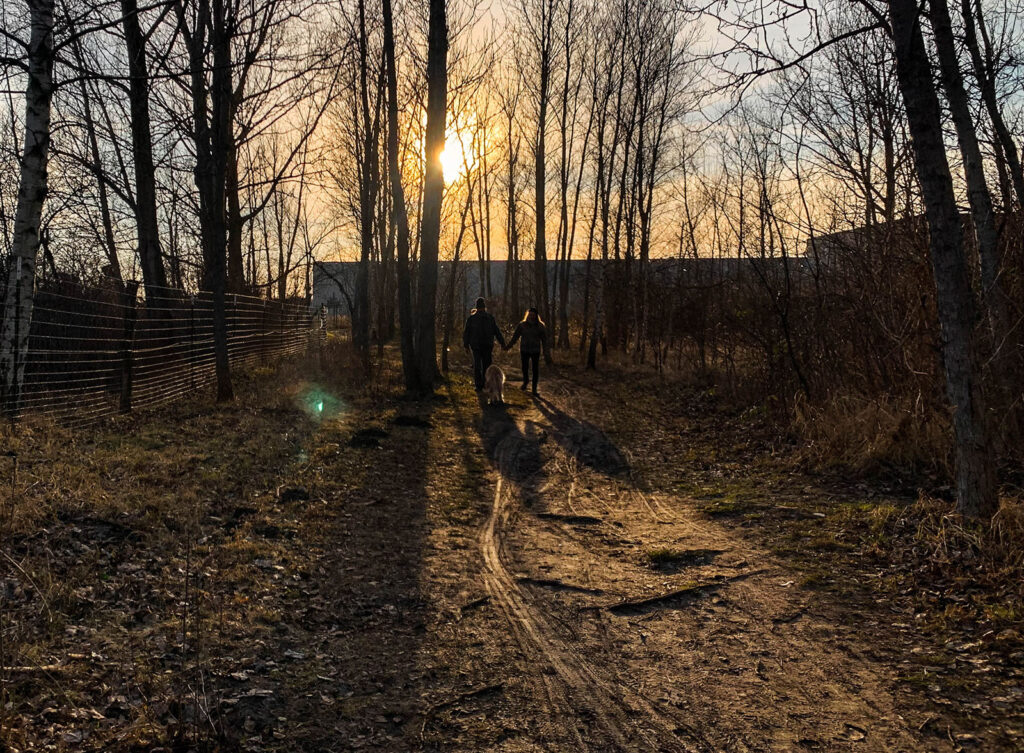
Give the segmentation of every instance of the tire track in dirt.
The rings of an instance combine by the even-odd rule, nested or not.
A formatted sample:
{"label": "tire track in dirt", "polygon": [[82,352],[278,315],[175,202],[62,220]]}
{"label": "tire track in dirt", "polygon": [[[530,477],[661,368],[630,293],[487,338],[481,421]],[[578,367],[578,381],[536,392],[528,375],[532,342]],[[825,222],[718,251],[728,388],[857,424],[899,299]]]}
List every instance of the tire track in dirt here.
{"label": "tire track in dirt", "polygon": [[[579,750],[648,750],[689,752],[711,750],[691,737],[689,725],[670,719],[629,688],[591,664],[561,638],[540,609],[538,603],[522,590],[506,565],[504,535],[512,523],[517,499],[507,478],[520,478],[519,455],[527,441],[510,433],[495,446],[494,459],[500,471],[489,516],[480,534],[485,586],[494,603],[502,613],[525,655],[534,659],[533,666],[541,666],[539,677],[550,711],[558,716],[577,719],[578,724],[564,725],[572,730],[573,741]],[[595,740],[584,740],[578,725],[594,722],[587,737],[600,736]]]}

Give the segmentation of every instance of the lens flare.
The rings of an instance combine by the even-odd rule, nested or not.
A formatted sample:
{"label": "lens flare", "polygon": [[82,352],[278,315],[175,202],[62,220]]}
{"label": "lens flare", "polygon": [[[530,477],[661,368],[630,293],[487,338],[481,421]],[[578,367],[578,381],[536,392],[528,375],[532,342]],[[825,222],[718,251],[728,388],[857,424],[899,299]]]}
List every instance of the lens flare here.
{"label": "lens flare", "polygon": [[311,385],[299,394],[298,403],[302,410],[312,419],[319,421],[333,417],[345,412],[347,408],[343,401],[333,395],[328,391],[318,385]]}

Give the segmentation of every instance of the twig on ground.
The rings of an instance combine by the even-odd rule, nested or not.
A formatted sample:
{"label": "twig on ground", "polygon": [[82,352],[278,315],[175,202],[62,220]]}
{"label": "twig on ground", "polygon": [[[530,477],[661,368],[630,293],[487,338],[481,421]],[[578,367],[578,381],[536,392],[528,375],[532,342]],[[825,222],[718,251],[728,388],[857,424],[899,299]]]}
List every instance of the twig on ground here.
{"label": "twig on ground", "polygon": [[711,592],[716,590],[727,583],[739,581],[767,571],[764,568],[723,578],[715,581],[702,583],[676,590],[657,596],[636,600],[623,601],[606,607],[609,612],[616,614],[636,614],[672,601],[691,596],[695,596],[701,592]]}

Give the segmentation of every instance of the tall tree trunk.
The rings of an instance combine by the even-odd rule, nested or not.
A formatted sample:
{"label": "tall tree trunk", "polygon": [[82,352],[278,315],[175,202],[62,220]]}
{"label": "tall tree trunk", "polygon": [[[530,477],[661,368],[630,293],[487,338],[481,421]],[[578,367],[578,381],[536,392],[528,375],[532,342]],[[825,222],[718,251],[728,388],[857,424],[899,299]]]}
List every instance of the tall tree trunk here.
{"label": "tall tree trunk", "polygon": [[414,346],[414,330],[409,262],[410,250],[410,233],[399,159],[399,140],[397,78],[391,0],[383,0],[385,58],[387,79],[387,110],[388,124],[387,142],[393,221],[396,226],[398,301],[399,326],[404,380],[407,391],[415,391],[418,385],[417,368]]}
{"label": "tall tree trunk", "polygon": [[29,333],[32,315],[36,259],[39,247],[41,217],[48,186],[48,156],[53,85],[53,0],[28,0],[31,30],[28,51],[28,78],[25,97],[25,134],[18,195],[14,221],[13,239],[0,338],[0,405],[8,415],[16,416],[19,410],[28,348]]}
{"label": "tall tree trunk", "polygon": [[506,300],[511,302],[512,315],[517,318],[521,313],[519,267],[519,240],[517,194],[515,187],[519,149],[518,140],[513,148],[512,133],[513,119],[509,116],[507,136],[508,157],[506,227],[507,254],[505,288],[504,292]]}
{"label": "tall tree trunk", "polygon": [[604,297],[606,270],[606,264],[602,262],[596,286],[595,302],[595,313],[586,362],[586,369],[591,370],[596,369],[596,358],[598,345],[601,339],[602,333],[604,310]]}
{"label": "tall tree trunk", "polygon": [[[550,314],[548,294],[548,278],[546,240],[546,126],[552,63],[551,58],[551,49],[553,18],[553,3],[548,0],[542,0],[543,15],[540,21],[540,77],[538,93],[538,114],[535,147],[535,232],[534,247],[535,281],[534,300],[539,309],[544,320],[553,323]],[[550,361],[549,349],[545,348],[545,360]]]}
{"label": "tall tree trunk", "polygon": [[157,216],[156,191],[149,107],[149,80],[144,39],[140,27],[136,0],[121,0],[121,5],[129,72],[129,98],[136,195],[134,201],[140,263],[142,270],[146,299],[151,305],[158,302],[164,294],[167,283],[162,257]]}
{"label": "tall tree trunk", "polygon": [[926,210],[937,305],[941,329],[943,358],[949,399],[952,406],[957,483],[958,509],[967,516],[989,518],[998,508],[996,476],[978,371],[978,357],[973,335],[974,299],[963,247],[963,234],[943,139],[940,107],[923,38],[915,0],[889,0],[898,81],[905,105],[916,167]]}
{"label": "tall tree trunk", "polygon": [[277,275],[275,280],[277,289],[277,300],[283,302],[286,295],[286,283],[287,275],[286,271],[284,221],[285,199],[279,187],[275,187],[272,192],[273,198],[277,254]]}
{"label": "tall tree trunk", "polygon": [[[306,153],[304,153],[296,198],[295,211],[289,236],[286,244],[287,252],[285,256],[284,272],[279,282],[279,297],[283,302],[287,297],[287,280],[293,269],[292,262],[300,225],[302,221],[302,210],[306,179]],[[308,278],[306,284],[306,293],[308,299]],[[296,262],[295,266],[296,270],[301,262]]]}
{"label": "tall tree trunk", "polygon": [[443,194],[443,172],[440,158],[444,147],[445,137],[447,94],[447,62],[448,42],[445,0],[430,0],[429,7],[427,66],[427,116],[425,140],[426,164],[424,181],[421,226],[421,239],[416,340],[418,387],[422,393],[432,392],[437,373],[436,344],[436,301],[441,210]]}
{"label": "tall tree trunk", "polygon": [[557,322],[553,322],[554,338],[558,348],[569,348],[567,300],[569,266],[568,262],[569,250],[569,221],[568,192],[570,171],[571,147],[570,141],[574,130],[568,127],[571,62],[570,32],[571,8],[570,2],[569,17],[566,22],[565,42],[563,50],[565,57],[565,67],[561,98],[559,133],[560,137],[559,172],[559,222],[557,238],[555,283],[557,297]]}
{"label": "tall tree trunk", "polygon": [[1008,329],[1007,302],[999,279],[1000,269],[1000,254],[991,197],[986,181],[984,164],[959,65],[950,15],[946,0],[931,0],[931,19],[943,85],[956,131],[963,161],[969,200],[978,247],[983,295],[981,301],[987,312],[994,344]]}
{"label": "tall tree trunk", "polygon": [[[579,347],[582,354],[588,341],[587,330],[589,315],[593,269],[593,256],[595,232],[599,205],[600,185],[599,181],[595,180],[594,200],[589,228],[586,259],[581,326],[580,343]],[[578,189],[577,198],[579,193]]]}
{"label": "tall tree trunk", "polygon": [[538,120],[538,133],[535,158],[535,185],[536,207],[534,253],[534,301],[541,311],[544,319],[549,320],[546,241],[545,237],[546,231],[546,196],[544,129],[547,104],[546,100],[541,103],[541,114]]}
{"label": "tall tree trunk", "polygon": [[360,110],[362,118],[362,138],[359,191],[360,201],[360,256],[356,274],[355,289],[355,315],[353,319],[353,342],[363,369],[369,369],[370,326],[369,269],[374,240],[373,227],[375,216],[375,172],[373,163],[376,156],[377,144],[371,122],[369,86],[369,72],[368,45],[365,15],[365,0],[358,0],[360,71],[359,75],[360,97]]}
{"label": "tall tree trunk", "polygon": [[[395,230],[391,219],[391,203],[386,187],[388,166],[385,146],[384,165],[379,177],[379,186],[376,207],[376,229],[378,240],[379,263],[375,296],[377,300],[377,345],[378,359],[383,358],[385,343],[390,342],[394,335],[395,319],[395,301],[396,291],[394,270],[395,262]],[[380,81],[380,85],[386,97],[386,70]],[[386,109],[382,113],[386,119]],[[386,100],[382,103],[386,108]]]}
{"label": "tall tree trunk", "polygon": [[443,329],[441,349],[441,372],[447,374],[449,370],[448,352],[455,321],[454,312],[456,302],[455,293],[461,259],[461,251],[465,236],[467,214],[472,214],[473,202],[473,187],[472,182],[467,182],[466,199],[460,218],[459,232],[455,243],[453,257],[450,265],[446,288],[443,294]]}
{"label": "tall tree trunk", "polygon": [[212,212],[209,276],[210,289],[213,294],[215,364],[217,385],[217,401],[222,402],[233,399],[229,359],[226,302],[227,271],[226,266],[227,240],[226,211],[226,180],[228,156],[234,142],[230,103],[232,95],[231,66],[231,31],[228,26],[227,10],[224,6],[225,0],[213,0],[213,32],[212,36],[213,64],[211,95],[211,147],[213,170],[210,201]]}
{"label": "tall tree trunk", "polygon": [[486,129],[481,137],[485,139],[480,158],[482,181],[480,196],[483,203],[483,207],[481,220],[483,224],[482,233],[484,241],[486,265],[485,270],[485,295],[489,298],[493,297],[492,279],[491,275],[492,267],[491,260],[492,236],[491,203],[490,171],[488,163],[488,149],[486,143]]}

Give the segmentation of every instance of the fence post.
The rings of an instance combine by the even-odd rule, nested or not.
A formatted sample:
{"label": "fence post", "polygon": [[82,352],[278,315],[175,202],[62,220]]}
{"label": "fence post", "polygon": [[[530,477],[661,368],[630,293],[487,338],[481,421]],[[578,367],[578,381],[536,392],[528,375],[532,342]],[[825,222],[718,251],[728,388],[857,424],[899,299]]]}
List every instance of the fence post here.
{"label": "fence post", "polygon": [[136,299],[139,283],[132,281],[126,283],[122,295],[122,302],[124,310],[123,321],[120,410],[123,414],[132,411],[133,340],[137,315]]}
{"label": "fence post", "polygon": [[228,331],[227,336],[227,342],[229,366],[233,366],[231,359],[231,355],[232,351],[231,344],[232,337],[237,335],[237,332],[240,328],[239,323],[238,296],[236,292],[232,296],[231,317],[227,320],[231,323],[227,327]]}
{"label": "fence post", "polygon": [[189,321],[189,376],[190,390],[195,390],[195,304],[196,296],[191,294],[190,298]]}
{"label": "fence post", "polygon": [[260,348],[261,361],[265,366],[266,362],[266,354],[267,324],[267,300],[264,298],[261,302],[261,320],[259,332]]}

